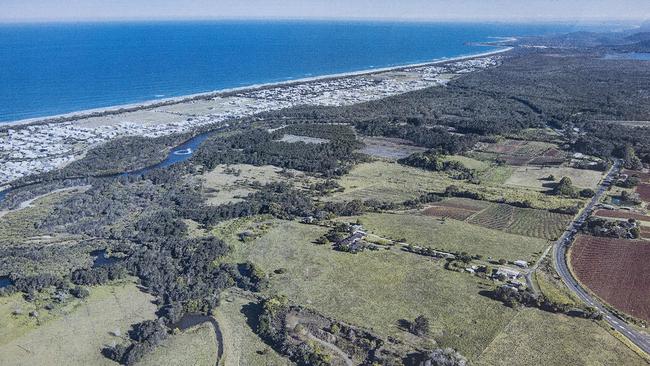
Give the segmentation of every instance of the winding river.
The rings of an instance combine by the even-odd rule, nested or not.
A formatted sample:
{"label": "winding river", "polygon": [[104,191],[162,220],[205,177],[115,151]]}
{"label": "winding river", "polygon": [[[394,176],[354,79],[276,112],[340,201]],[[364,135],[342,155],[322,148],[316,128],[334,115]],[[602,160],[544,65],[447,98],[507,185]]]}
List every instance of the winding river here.
{"label": "winding river", "polygon": [[[171,149],[164,160],[156,164],[133,171],[107,175],[102,177],[135,176],[142,175],[152,170],[167,167],[187,160],[192,157],[194,153],[203,142],[210,136],[219,130],[213,130],[215,131],[206,132],[199,134],[179,145]],[[9,188],[4,190],[0,191],[0,202],[2,202],[5,198],[14,188]]]}

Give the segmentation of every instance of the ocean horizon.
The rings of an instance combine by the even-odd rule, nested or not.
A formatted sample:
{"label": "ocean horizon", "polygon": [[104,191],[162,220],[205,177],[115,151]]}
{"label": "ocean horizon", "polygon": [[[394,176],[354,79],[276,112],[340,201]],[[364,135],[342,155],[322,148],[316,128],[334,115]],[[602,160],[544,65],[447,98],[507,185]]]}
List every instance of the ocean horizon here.
{"label": "ocean horizon", "polygon": [[303,21],[194,21],[184,22],[47,23],[41,24],[0,24],[0,123],[175,97],[218,90],[419,63],[489,52],[500,48],[495,46],[482,46],[475,43],[495,41],[500,37],[516,37],[583,30],[582,27],[566,24],[512,24],[348,22]]}

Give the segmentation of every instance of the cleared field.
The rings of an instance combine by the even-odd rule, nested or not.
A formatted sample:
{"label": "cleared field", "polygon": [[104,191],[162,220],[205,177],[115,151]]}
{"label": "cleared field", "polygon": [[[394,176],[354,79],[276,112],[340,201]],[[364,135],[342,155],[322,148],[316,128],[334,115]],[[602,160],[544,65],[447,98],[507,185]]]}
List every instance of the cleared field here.
{"label": "cleared field", "polygon": [[[359,164],[339,180],[339,184],[346,189],[344,191],[325,198],[329,200],[337,201],[377,199],[390,202],[402,202],[409,199],[414,199],[425,193],[432,192],[443,193],[449,185],[455,185],[467,191],[483,194],[486,200],[513,202],[531,201],[533,207],[545,209],[572,206],[581,202],[580,200],[563,198],[549,195],[533,190],[505,186],[498,180],[503,180],[506,176],[492,177],[490,182],[484,180],[484,184],[478,185],[451,179],[443,172],[431,172],[384,161]],[[500,174],[507,174],[509,167],[505,170],[498,166],[495,170]],[[492,171],[492,167],[486,171]]]}
{"label": "cleared field", "polygon": [[320,144],[329,142],[329,140],[325,139],[312,137],[295,135],[290,134],[286,134],[278,141],[289,143],[295,143],[299,142],[311,144]]}
{"label": "cleared field", "polygon": [[490,185],[500,185],[504,184],[507,179],[511,176],[515,168],[507,165],[501,165],[499,166],[493,166],[479,174],[480,180],[484,183]]}
{"label": "cleared field", "polygon": [[464,156],[458,155],[448,155],[450,156],[445,156],[444,161],[455,161],[463,164],[467,168],[476,170],[480,172],[484,171],[490,168],[491,166],[490,164],[484,161],[479,160]]}
{"label": "cleared field", "polygon": [[[204,173],[201,177],[203,181],[204,194],[208,197],[208,203],[216,205],[239,201],[244,197],[256,190],[251,187],[252,183],[266,184],[276,182],[285,181],[289,178],[281,174],[284,169],[269,165],[265,166],[256,166],[245,164],[235,164],[233,165],[219,165],[211,171]],[[289,170],[293,176],[292,181],[300,185],[307,185],[312,182],[316,182],[317,178],[309,177],[302,172],[294,170]]]}
{"label": "cleared field", "polygon": [[448,185],[458,182],[448,178],[444,172],[432,172],[383,161],[365,163],[355,166],[350,172],[341,178],[339,184],[345,188],[344,192],[336,194],[329,199],[337,201],[358,199],[365,200],[373,198],[393,202],[402,202],[406,200],[415,198],[425,193],[433,191],[442,192]]}
{"label": "cleared field", "polygon": [[599,210],[595,212],[596,217],[597,216],[609,218],[632,219],[640,221],[650,221],[650,216],[634,213],[628,211],[618,210]]}
{"label": "cleared field", "polygon": [[650,184],[646,183],[641,183],[636,187],[636,191],[639,195],[641,199],[642,200],[646,202],[650,202]]}
{"label": "cleared field", "polygon": [[473,216],[468,222],[478,225],[493,229],[502,230],[510,233],[553,240],[559,237],[566,228],[572,218],[571,216],[542,210],[526,208],[521,208],[503,204],[495,204]]}
{"label": "cleared field", "polygon": [[396,138],[366,137],[361,140],[366,146],[358,152],[365,154],[375,157],[394,160],[403,158],[417,152],[423,152],[428,149],[412,145],[409,141]]}
{"label": "cleared field", "polygon": [[546,241],[542,239],[511,234],[455,220],[447,220],[443,221],[426,216],[407,214],[373,214],[361,215],[364,226],[368,231],[381,236],[398,240],[405,239],[407,243],[420,246],[436,248],[440,250],[466,252],[472,254],[478,254],[488,257],[509,259],[513,260],[520,259],[530,260],[536,252],[545,249]]}
{"label": "cleared field", "polygon": [[[13,337],[3,337],[3,342],[0,346],[0,365],[77,365],[81,366],[92,365],[115,365],[115,363],[102,356],[100,352],[102,347],[121,342],[121,338],[114,337],[110,333],[118,330],[124,335],[132,324],[148,319],[155,319],[156,306],[151,302],[153,298],[137,289],[134,283],[96,287],[91,289],[91,296],[79,305],[39,326],[34,325],[36,321],[25,313],[17,318],[11,315],[9,319],[3,315],[0,329],[14,328],[10,331],[20,335]],[[20,301],[9,306],[24,306],[22,299],[11,297],[8,301]],[[0,299],[3,303],[8,299]]]}
{"label": "cleared field", "polygon": [[26,207],[16,210],[0,213],[0,243],[7,243],[23,241],[27,238],[43,235],[34,225],[52,213],[54,205],[62,201],[71,195],[74,191],[60,191],[60,192],[49,194],[35,200]]}
{"label": "cleared field", "polygon": [[488,202],[479,200],[468,199],[466,198],[450,197],[452,198],[447,198],[443,201],[435,204],[435,205],[446,207],[450,207],[459,208],[478,212],[492,205]]}
{"label": "cleared field", "polygon": [[466,355],[474,359],[499,331],[510,321],[516,312],[478,293],[486,284],[476,277],[444,270],[441,261],[435,261],[395,249],[361,253],[356,255],[334,251],[329,246],[311,244],[313,240],[325,233],[328,229],[292,222],[283,222],[264,236],[250,243],[236,244],[235,254],[236,260],[248,259],[259,265],[268,273],[280,268],[286,269],[284,274],[271,276],[269,293],[285,294],[292,300],[344,321],[373,329],[384,336],[408,337],[398,326],[399,319],[412,319],[422,313],[431,319],[432,336],[443,345],[457,348]]}
{"label": "cleared field", "polygon": [[650,321],[650,280],[650,242],[605,238],[581,235],[576,238],[570,252],[570,263],[577,278],[603,300],[622,311],[638,318]]}
{"label": "cleared field", "polygon": [[563,177],[569,177],[572,181],[573,185],[580,188],[595,188],[603,175],[601,172],[583,169],[577,169],[569,167],[535,167],[528,166],[516,168],[511,176],[505,182],[507,185],[543,191],[553,189],[552,182],[545,179],[552,175],[556,178],[555,184]]}
{"label": "cleared field", "polygon": [[454,207],[436,206],[430,206],[423,210],[423,212],[425,215],[437,217],[449,218],[457,220],[462,221],[466,219],[477,212],[477,211]]}
{"label": "cleared field", "polygon": [[172,335],[152,352],[146,355],[142,360],[137,363],[138,366],[157,366],[161,365],[174,366],[214,366],[217,361],[217,350],[216,337],[211,324],[203,324],[189,329],[184,332]]}
{"label": "cleared field", "polygon": [[481,366],[508,365],[634,365],[648,365],[645,361],[595,322],[526,308],[519,311],[518,315],[494,338],[474,364]]}
{"label": "cleared field", "polygon": [[422,212],[426,215],[431,216],[450,218],[457,220],[462,221],[474,214],[490,206],[490,203],[483,201],[460,198],[448,198],[443,201],[436,203],[427,208]]}
{"label": "cleared field", "polygon": [[[291,222],[279,222],[277,227],[255,241],[236,245],[233,260],[249,259],[260,265],[267,273],[279,268],[285,268],[285,274],[271,276],[269,293],[288,295],[291,300],[314,309],[328,316],[372,329],[382,336],[393,336],[409,342],[410,337],[398,327],[398,319],[412,319],[421,313],[431,319],[431,333],[440,346],[457,348],[473,362],[489,365],[492,359],[511,358],[510,364],[531,365],[566,366],[566,360],[584,360],[583,364],[604,359],[603,364],[636,364],[638,358],[621,343],[591,322],[529,310],[515,318],[518,312],[479,294],[493,285],[475,277],[442,269],[442,262],[400,251],[396,249],[362,253],[355,255],[333,251],[330,247],[311,244],[312,240],[323,234],[327,229]],[[515,353],[496,347],[506,347],[511,344],[519,344],[519,351]],[[241,316],[239,306],[235,305],[228,313]],[[555,328],[566,333],[565,337],[553,336]],[[585,347],[590,351],[575,355],[575,350]],[[513,319],[524,323],[511,330]],[[585,329],[576,337],[572,336],[574,329]],[[542,319],[544,328],[541,332],[536,325]],[[518,356],[531,362],[515,362]],[[537,358],[548,362],[534,363]],[[237,331],[248,331],[237,325]],[[225,300],[222,306],[231,306]]]}
{"label": "cleared field", "polygon": [[536,141],[527,141],[505,139],[495,143],[479,143],[474,151],[484,156],[482,158],[495,159],[497,158],[505,160],[506,164],[517,166],[523,166],[535,159],[543,159],[551,161],[563,161],[561,154],[556,154],[548,151],[557,150],[556,145],[551,143]]}
{"label": "cleared field", "polygon": [[224,299],[214,312],[214,315],[220,326],[223,335],[224,345],[224,353],[219,365],[226,366],[271,365],[279,366],[284,365],[294,365],[292,362],[280,355],[262,341],[254,332],[249,323],[248,317],[254,317],[258,315],[255,311],[257,308],[251,301],[228,293],[224,293]]}

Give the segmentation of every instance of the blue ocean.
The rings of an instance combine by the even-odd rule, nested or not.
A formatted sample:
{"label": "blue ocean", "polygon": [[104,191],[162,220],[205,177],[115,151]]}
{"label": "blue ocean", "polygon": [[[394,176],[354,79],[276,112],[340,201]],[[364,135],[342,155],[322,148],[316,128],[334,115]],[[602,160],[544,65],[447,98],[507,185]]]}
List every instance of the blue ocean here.
{"label": "blue ocean", "polygon": [[494,37],[524,36],[573,31],[579,28],[569,25],[546,24],[536,25],[509,24],[341,22],[270,21],[222,21],[218,22],[136,22],[57,24],[0,24],[0,122],[60,114],[69,112],[256,84],[429,61],[436,59],[486,52],[495,48],[468,44],[473,42],[494,41]]}

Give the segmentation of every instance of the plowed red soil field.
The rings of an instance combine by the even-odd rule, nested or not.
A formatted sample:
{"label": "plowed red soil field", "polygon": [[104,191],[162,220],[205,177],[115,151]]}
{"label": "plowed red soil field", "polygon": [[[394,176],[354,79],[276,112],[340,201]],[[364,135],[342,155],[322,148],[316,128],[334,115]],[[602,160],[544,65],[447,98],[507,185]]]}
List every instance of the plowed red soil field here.
{"label": "plowed red soil field", "polygon": [[641,199],[646,202],[650,202],[650,184],[644,183],[637,185],[636,192],[639,193]]}
{"label": "plowed red soil field", "polygon": [[650,239],[650,227],[646,226],[641,226],[640,230],[641,236],[642,238],[646,239]]}
{"label": "plowed red soil field", "polygon": [[579,235],[572,247],[570,257],[571,266],[578,280],[606,302],[628,314],[650,322],[650,242],[642,240],[633,241],[631,240],[604,238],[585,235]]}
{"label": "plowed red soil field", "polygon": [[611,218],[629,219],[631,218],[640,221],[650,221],[650,216],[619,210],[599,210],[595,212],[596,216]]}

